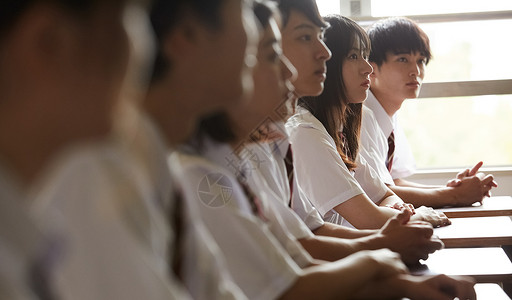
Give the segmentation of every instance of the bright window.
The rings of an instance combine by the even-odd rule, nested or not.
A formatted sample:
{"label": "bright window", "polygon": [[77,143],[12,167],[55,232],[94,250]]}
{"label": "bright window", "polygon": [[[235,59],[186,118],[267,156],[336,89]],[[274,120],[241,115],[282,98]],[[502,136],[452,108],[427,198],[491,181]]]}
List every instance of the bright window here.
{"label": "bright window", "polygon": [[512,29],[512,19],[504,20],[467,21],[444,23],[435,23],[419,24],[429,37],[433,54],[433,59],[427,67],[425,81],[430,82],[457,81],[512,79],[512,59],[507,58],[505,54],[512,53],[512,40],[503,34],[504,30]]}
{"label": "bright window", "polygon": [[418,168],[451,168],[468,167],[480,160],[484,161],[486,167],[495,166],[512,165],[512,95],[489,96],[441,98],[413,99],[405,101],[399,113],[399,119],[412,147]]}
{"label": "bright window", "polygon": [[322,15],[335,14],[339,14],[340,12],[340,2],[336,0],[317,0],[317,5],[321,14]]}
{"label": "bright window", "polygon": [[[429,0],[425,1],[411,0],[371,0],[372,10],[372,15],[377,17],[386,16],[422,15],[437,14],[459,13],[510,10],[512,9],[512,1],[494,0]],[[339,2],[336,0],[332,1],[335,2]]]}

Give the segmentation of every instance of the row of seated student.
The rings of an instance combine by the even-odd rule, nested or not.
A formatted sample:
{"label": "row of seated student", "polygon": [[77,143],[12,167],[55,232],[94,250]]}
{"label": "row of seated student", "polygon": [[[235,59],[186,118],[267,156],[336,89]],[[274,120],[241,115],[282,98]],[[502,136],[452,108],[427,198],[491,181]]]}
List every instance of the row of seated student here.
{"label": "row of seated student", "polygon": [[[477,172],[481,164],[464,171],[444,187],[421,187],[404,181],[399,170],[406,144],[393,116],[403,100],[417,94],[430,56],[427,36],[409,19],[391,19],[375,25],[368,34],[354,21],[336,14],[322,19],[314,0],[5,0],[0,11],[0,299],[274,299],[347,298],[476,299],[472,279],[464,277],[410,275],[405,264],[414,264],[444,246],[433,234],[433,226],[449,225],[449,219],[429,206],[465,204],[481,201],[496,184],[491,176]],[[385,58],[372,59],[381,27],[403,29],[409,36],[404,45],[384,45]],[[405,83],[407,91],[388,105],[378,101],[389,95],[378,89],[395,73],[399,85]],[[386,111],[380,118],[393,125],[397,145],[388,144],[384,126],[373,116]],[[371,84],[375,106],[362,106]],[[412,76],[395,72],[409,67],[417,71]],[[470,195],[470,203],[451,202]]]}

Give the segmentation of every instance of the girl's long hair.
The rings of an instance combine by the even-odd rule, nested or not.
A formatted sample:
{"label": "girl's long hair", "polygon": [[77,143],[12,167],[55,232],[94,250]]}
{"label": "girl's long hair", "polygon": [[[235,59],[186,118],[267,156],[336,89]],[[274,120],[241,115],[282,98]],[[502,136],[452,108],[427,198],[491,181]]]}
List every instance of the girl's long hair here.
{"label": "girl's long hair", "polygon": [[[343,82],[342,70],[344,62],[352,48],[357,36],[361,44],[360,46],[365,55],[369,54],[370,46],[370,41],[363,28],[350,19],[339,15],[331,15],[324,18],[330,25],[325,31],[326,43],[332,53],[332,57],[327,63],[327,77],[324,85],[324,89],[322,95],[311,97],[304,97],[298,100],[298,105],[307,109],[323,124],[329,134],[334,140],[339,154],[349,170],[353,170],[357,166],[355,162],[358,154],[362,115],[362,103],[353,104],[349,102],[344,81]],[[343,126],[343,132],[339,131]]]}

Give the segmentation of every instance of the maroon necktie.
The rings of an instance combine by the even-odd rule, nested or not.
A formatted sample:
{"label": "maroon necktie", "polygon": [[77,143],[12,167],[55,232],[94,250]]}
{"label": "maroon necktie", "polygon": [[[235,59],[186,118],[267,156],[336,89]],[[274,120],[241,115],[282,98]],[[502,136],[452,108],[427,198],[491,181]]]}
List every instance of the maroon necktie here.
{"label": "maroon necktie", "polygon": [[391,172],[392,168],[395,150],[395,139],[394,134],[392,131],[390,135],[388,138],[388,152],[386,162],[386,166],[389,172]]}
{"label": "maroon necktie", "polygon": [[263,208],[261,202],[261,201],[251,189],[246,182],[245,177],[242,173],[242,177],[237,179],[244,193],[248,199],[253,213],[257,216],[262,220],[266,222],[268,221],[263,212]]}
{"label": "maroon necktie", "polygon": [[169,207],[169,222],[175,233],[175,238],[173,242],[170,246],[175,250],[171,252],[169,248],[169,253],[173,253],[173,255],[169,257],[171,264],[172,270],[177,278],[181,278],[181,264],[184,256],[183,241],[184,222],[183,215],[184,213],[183,200],[184,202],[183,195],[180,189],[175,186],[172,203]]}
{"label": "maroon necktie", "polygon": [[289,205],[290,209],[292,207],[293,191],[294,174],[293,169],[293,155],[291,145],[290,143],[285,157],[284,160],[286,168],[288,181],[290,190],[290,194]]}
{"label": "maroon necktie", "polygon": [[43,250],[33,263],[29,266],[29,278],[28,278],[30,286],[37,296],[36,298],[42,300],[53,300],[58,299],[52,286],[51,281],[51,274],[59,260],[62,258],[62,241],[55,239],[48,239],[45,243]]}

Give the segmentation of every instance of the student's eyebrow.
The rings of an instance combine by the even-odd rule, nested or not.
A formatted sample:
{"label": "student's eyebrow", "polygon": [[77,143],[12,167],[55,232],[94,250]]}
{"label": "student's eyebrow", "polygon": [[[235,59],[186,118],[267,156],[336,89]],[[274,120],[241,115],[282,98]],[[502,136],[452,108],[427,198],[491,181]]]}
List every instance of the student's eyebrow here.
{"label": "student's eyebrow", "polygon": [[315,26],[311,25],[312,24],[302,23],[304,24],[300,24],[295,27],[294,30],[307,29],[309,29],[316,30]]}

